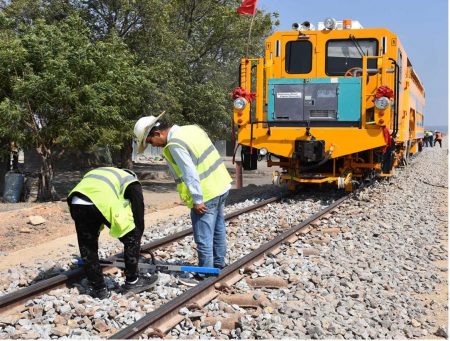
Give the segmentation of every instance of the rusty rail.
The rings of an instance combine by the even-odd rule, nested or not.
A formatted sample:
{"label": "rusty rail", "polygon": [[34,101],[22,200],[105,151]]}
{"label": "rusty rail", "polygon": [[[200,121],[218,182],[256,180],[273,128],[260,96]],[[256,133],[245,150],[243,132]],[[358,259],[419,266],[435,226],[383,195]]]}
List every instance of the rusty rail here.
{"label": "rusty rail", "polygon": [[152,328],[155,334],[161,337],[164,336],[164,332],[158,328],[158,324],[160,325],[169,320],[174,319],[174,316],[178,315],[179,310],[193,301],[198,300],[214,289],[216,284],[220,285],[221,282],[225,282],[227,278],[234,276],[246,265],[254,263],[257,259],[262,257],[291,237],[295,234],[305,232],[308,228],[309,224],[339,205],[351,195],[349,194],[337,200],[326,208],[311,216],[301,223],[282,233],[273,239],[252,252],[223,269],[219,276],[207,278],[194,287],[185,291],[184,293],[173,300],[161,306],[134,323],[116,333],[109,338],[112,339],[127,339],[134,338],[141,334],[148,328]]}
{"label": "rusty rail", "polygon": [[[5,313],[23,304],[29,299],[38,295],[41,295],[57,288],[65,287],[69,284],[79,281],[86,275],[81,267],[76,269],[69,270],[48,279],[43,280],[24,288],[0,297],[0,314]],[[142,245],[141,250],[142,253],[148,252],[165,246],[192,234],[192,227],[181,231],[169,236]],[[283,197],[280,195],[261,201],[256,204],[230,213],[225,216],[225,220],[228,220],[266,205],[279,200]],[[122,254],[117,254],[106,259],[110,260],[121,255]],[[108,267],[103,269],[105,271],[112,269]]]}

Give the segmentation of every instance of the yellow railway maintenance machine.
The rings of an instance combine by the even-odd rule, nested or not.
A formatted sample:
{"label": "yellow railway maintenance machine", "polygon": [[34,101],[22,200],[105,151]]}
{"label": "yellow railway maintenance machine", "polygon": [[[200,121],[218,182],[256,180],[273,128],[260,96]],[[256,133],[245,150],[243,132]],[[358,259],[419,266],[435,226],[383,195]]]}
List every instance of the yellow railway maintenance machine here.
{"label": "yellow railway maintenance machine", "polygon": [[284,171],[274,173],[273,180],[275,184],[288,183],[289,189],[294,189],[298,183],[335,183],[338,187],[351,191],[354,182],[377,176],[393,176],[395,166],[407,164],[409,156],[421,150],[423,135],[423,113],[425,101],[425,91],[397,35],[384,28],[363,28],[359,22],[351,20],[338,21],[328,17],[324,22],[319,22],[317,30],[308,22],[293,25],[292,31],[274,33],[265,41],[265,58],[241,59],[240,86],[234,90],[234,124],[238,126],[237,141],[242,147],[241,156],[244,170],[256,169],[258,160],[265,156],[269,166],[280,166]]}

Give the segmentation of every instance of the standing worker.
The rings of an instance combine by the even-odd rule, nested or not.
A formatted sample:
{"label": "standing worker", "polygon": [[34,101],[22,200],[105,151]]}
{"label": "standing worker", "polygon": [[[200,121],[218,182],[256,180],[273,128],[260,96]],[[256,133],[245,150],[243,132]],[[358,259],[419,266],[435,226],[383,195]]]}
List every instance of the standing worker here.
{"label": "standing worker", "polygon": [[434,144],[435,146],[437,141],[438,142],[440,146],[441,149],[442,147],[442,133],[436,130],[435,133],[434,140]]}
{"label": "standing worker", "polygon": [[424,132],[424,137],[423,139],[424,143],[424,147],[428,147],[429,143],[429,132],[427,131]]}
{"label": "standing worker", "polygon": [[433,147],[433,132],[428,130],[428,131],[425,132],[426,140],[426,146]]}
{"label": "standing worker", "polygon": [[[212,267],[221,268],[225,267],[226,245],[226,235],[224,215],[225,202],[230,188],[232,180],[218,152],[205,132],[199,127],[195,125],[178,126],[169,124],[166,120],[161,119],[164,112],[157,117],[149,116],[140,118],[134,128],[134,133],[137,139],[137,152],[142,153],[149,143],[155,147],[164,147],[163,154],[175,179],[180,197],[191,210],[191,216],[194,239],[197,245],[198,265],[202,267]],[[204,279],[196,273],[194,280]]]}
{"label": "standing worker", "polygon": [[105,224],[109,227],[111,236],[118,238],[124,245],[125,274],[126,278],[124,289],[136,293],[149,289],[155,285],[158,279],[156,275],[149,277],[139,275],[138,264],[141,239],[144,229],[144,203],[141,185],[136,176],[132,171],[109,167],[101,167],[88,172],[73,190],[69,194],[67,201],[69,205],[71,215],[75,222],[79,247],[89,285],[88,292],[93,297],[103,299],[109,297],[110,293],[105,283],[98,257],[98,243],[99,235]]}
{"label": "standing worker", "polygon": [[430,147],[433,147],[434,145],[433,141],[434,137],[434,134],[430,129],[429,134],[429,143]]}

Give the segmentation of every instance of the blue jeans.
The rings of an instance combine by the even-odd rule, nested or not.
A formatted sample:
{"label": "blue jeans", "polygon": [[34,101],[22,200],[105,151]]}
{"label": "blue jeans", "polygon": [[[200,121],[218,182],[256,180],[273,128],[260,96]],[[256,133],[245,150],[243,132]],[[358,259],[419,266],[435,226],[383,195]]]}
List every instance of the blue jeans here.
{"label": "blue jeans", "polygon": [[199,262],[199,266],[206,267],[222,267],[225,265],[226,245],[226,233],[224,215],[224,211],[225,201],[228,195],[228,190],[227,192],[210,200],[205,203],[208,211],[204,214],[198,214],[191,208],[191,218],[193,226],[193,231],[194,239],[197,245],[198,256]]}

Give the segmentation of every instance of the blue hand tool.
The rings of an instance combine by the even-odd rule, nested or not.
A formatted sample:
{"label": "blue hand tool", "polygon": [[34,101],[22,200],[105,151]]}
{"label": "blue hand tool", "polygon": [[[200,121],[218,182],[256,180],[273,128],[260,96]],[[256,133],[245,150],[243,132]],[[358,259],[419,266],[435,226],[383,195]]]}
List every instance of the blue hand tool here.
{"label": "blue hand tool", "polygon": [[[208,267],[188,266],[182,265],[160,264],[153,264],[143,263],[139,262],[137,267],[140,269],[151,270],[164,272],[168,272],[172,271],[177,272],[188,272],[209,274],[220,275],[220,268]],[[108,266],[112,266],[120,268],[125,268],[125,264],[123,261],[111,260],[100,260],[100,265],[105,267]],[[77,264],[80,266],[84,265],[84,261],[79,258]]]}

